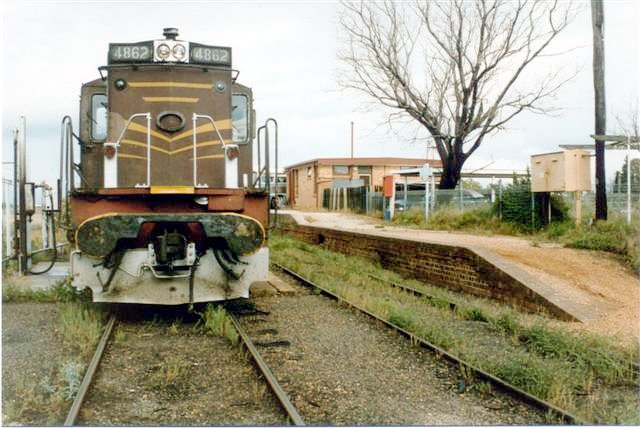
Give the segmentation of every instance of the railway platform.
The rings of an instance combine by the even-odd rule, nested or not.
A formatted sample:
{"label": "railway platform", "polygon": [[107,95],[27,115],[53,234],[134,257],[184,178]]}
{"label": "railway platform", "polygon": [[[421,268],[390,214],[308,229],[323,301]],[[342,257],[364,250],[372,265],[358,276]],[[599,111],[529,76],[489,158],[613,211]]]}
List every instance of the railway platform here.
{"label": "railway platform", "polygon": [[525,238],[506,236],[486,236],[444,231],[422,230],[393,226],[371,217],[329,212],[304,212],[292,210],[280,210],[280,214],[291,216],[298,225],[357,234],[356,242],[368,237],[400,239],[407,242],[408,246],[418,243],[465,249],[513,278],[567,315],[590,329],[608,334],[616,334],[637,339],[640,335],[640,280],[631,272],[623,268],[618,261],[600,253],[564,248],[558,244],[548,243],[533,243]]}

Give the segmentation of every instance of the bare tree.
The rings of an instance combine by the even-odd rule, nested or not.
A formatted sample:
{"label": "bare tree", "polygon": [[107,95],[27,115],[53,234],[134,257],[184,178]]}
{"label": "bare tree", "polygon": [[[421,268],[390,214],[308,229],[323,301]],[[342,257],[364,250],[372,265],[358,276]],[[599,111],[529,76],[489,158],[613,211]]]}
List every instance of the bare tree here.
{"label": "bare tree", "polygon": [[570,4],[559,1],[452,0],[444,2],[423,1],[410,4],[390,2],[344,2],[341,23],[347,45],[339,56],[349,70],[339,84],[367,95],[374,101],[392,109],[390,120],[408,116],[426,130],[434,140],[444,168],[439,188],[454,188],[459,180],[462,166],[490,133],[503,128],[505,124],[523,111],[546,113],[551,109],[541,102],[554,94],[567,79],[561,78],[558,71],[552,71],[535,82],[527,80],[525,85],[516,85],[532,62],[545,54],[549,45],[573,18],[573,10]]}

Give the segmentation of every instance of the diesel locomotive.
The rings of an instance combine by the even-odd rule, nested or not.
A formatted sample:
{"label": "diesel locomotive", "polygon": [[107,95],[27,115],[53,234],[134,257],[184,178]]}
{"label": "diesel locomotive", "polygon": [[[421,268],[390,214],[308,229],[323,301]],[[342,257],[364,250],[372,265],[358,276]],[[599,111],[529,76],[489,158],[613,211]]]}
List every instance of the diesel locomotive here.
{"label": "diesel locomotive", "polygon": [[81,86],[79,132],[75,136],[80,143],[80,161],[74,164],[72,151],[65,154],[71,157],[70,167],[79,179],[69,192],[68,205],[74,250],[70,256],[73,286],[80,290],[89,287],[95,302],[141,303],[173,305],[247,297],[252,283],[266,281],[268,270],[268,249],[265,244],[268,219],[268,190],[254,186],[254,162],[255,114],[251,89],[237,82],[239,71],[232,69],[232,48],[178,40],[178,29],[166,28],[162,39],[131,43],[109,43],[107,65],[99,67],[100,77]]}

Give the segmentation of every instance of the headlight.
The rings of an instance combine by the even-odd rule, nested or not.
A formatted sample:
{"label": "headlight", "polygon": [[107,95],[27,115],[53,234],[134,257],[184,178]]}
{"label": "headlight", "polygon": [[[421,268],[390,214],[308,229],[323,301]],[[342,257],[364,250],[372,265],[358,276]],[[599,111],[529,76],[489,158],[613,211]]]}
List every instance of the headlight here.
{"label": "headlight", "polygon": [[171,51],[170,47],[166,44],[161,44],[157,46],[156,53],[157,55],[160,59],[165,60],[170,56]]}
{"label": "headlight", "polygon": [[178,60],[181,61],[185,58],[186,54],[186,50],[184,46],[180,44],[176,44],[173,48],[172,52],[174,57]]}

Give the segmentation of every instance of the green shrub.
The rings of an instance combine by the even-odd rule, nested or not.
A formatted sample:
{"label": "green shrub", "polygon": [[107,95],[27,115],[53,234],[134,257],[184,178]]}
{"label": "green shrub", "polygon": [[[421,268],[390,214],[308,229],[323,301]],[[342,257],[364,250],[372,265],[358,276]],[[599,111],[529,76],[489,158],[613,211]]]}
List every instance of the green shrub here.
{"label": "green shrub", "polygon": [[622,220],[611,220],[607,221],[597,221],[591,226],[586,226],[575,228],[569,231],[564,240],[566,247],[575,248],[606,251],[621,255],[625,258],[625,260],[637,270],[640,270],[640,231],[637,225],[629,225]]}
{"label": "green shrub", "polygon": [[412,225],[416,226],[424,224],[424,209],[417,207],[413,207],[409,209],[410,210],[395,213],[392,223],[400,225]]}
{"label": "green shrub", "polygon": [[[494,211],[500,215],[503,221],[514,224],[524,231],[531,231],[539,229],[543,223],[542,220],[540,210],[542,195],[538,193],[534,195],[534,203],[532,208],[532,198],[530,180],[528,177],[522,178],[514,177],[513,182],[504,189],[502,193],[502,200],[497,200],[494,205]],[[550,199],[551,215],[551,222],[561,222],[568,219],[569,208],[562,197],[557,194],[552,194]]]}

